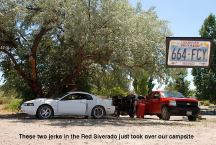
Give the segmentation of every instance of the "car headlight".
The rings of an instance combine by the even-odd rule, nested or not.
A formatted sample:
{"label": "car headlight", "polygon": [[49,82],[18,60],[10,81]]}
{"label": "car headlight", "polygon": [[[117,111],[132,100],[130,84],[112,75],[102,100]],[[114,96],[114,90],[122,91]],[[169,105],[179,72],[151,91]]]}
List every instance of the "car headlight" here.
{"label": "car headlight", "polygon": [[172,100],[169,101],[169,106],[176,106],[176,101]]}
{"label": "car headlight", "polygon": [[25,103],[22,105],[27,106],[34,106],[34,103]]}

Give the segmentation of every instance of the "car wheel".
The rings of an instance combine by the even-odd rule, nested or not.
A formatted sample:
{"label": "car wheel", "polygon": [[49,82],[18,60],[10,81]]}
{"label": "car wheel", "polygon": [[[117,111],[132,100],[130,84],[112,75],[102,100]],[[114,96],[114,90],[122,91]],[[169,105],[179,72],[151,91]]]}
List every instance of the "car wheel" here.
{"label": "car wheel", "polygon": [[37,117],[40,119],[48,119],[52,117],[54,113],[53,112],[53,108],[52,110],[51,106],[47,105],[43,105],[39,107],[37,111]]}
{"label": "car wheel", "polygon": [[93,118],[98,119],[100,119],[104,117],[105,115],[105,109],[101,106],[97,106],[92,109],[92,114]]}
{"label": "car wheel", "polygon": [[161,118],[164,120],[169,120],[170,118],[170,113],[167,107],[163,107],[161,111]]}
{"label": "car wheel", "polygon": [[189,116],[188,115],[188,120],[191,121],[196,121],[197,117],[195,116],[191,116],[193,115]]}

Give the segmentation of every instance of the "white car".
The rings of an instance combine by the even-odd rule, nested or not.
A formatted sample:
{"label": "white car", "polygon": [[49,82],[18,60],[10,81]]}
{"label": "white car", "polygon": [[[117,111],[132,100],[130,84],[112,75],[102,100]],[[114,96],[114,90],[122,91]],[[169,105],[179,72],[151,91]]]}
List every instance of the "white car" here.
{"label": "white car", "polygon": [[109,115],[114,114],[115,110],[115,106],[112,105],[112,100],[104,99],[99,98],[94,95],[88,93],[82,92],[68,92],[68,93],[64,95],[60,98],[54,99],[40,98],[33,100],[28,101],[23,103],[21,107],[21,111],[30,115],[36,115],[38,118],[43,119],[51,118],[52,116],[67,115],[83,115],[85,116],[97,118],[97,119],[102,118],[106,115]]}

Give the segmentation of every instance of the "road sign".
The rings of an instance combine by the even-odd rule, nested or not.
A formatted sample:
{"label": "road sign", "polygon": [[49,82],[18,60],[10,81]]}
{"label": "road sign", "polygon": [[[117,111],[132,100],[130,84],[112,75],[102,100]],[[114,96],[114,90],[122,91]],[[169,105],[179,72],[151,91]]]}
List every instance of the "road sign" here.
{"label": "road sign", "polygon": [[168,67],[208,67],[210,66],[211,56],[212,47],[213,43],[212,44],[212,39],[207,38],[195,37],[167,37],[166,40],[166,50],[167,54],[166,59],[166,63]]}

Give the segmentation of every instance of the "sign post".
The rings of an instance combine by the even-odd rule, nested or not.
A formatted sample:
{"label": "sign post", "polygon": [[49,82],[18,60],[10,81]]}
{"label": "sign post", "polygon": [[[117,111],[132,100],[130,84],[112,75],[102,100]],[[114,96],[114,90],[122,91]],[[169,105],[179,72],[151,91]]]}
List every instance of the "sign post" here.
{"label": "sign post", "polygon": [[167,54],[166,59],[166,63],[168,67],[208,67],[210,66],[211,58],[211,53],[213,46],[212,48],[213,42],[212,44],[212,39],[207,38],[195,37],[167,37],[166,40],[166,52]]}

